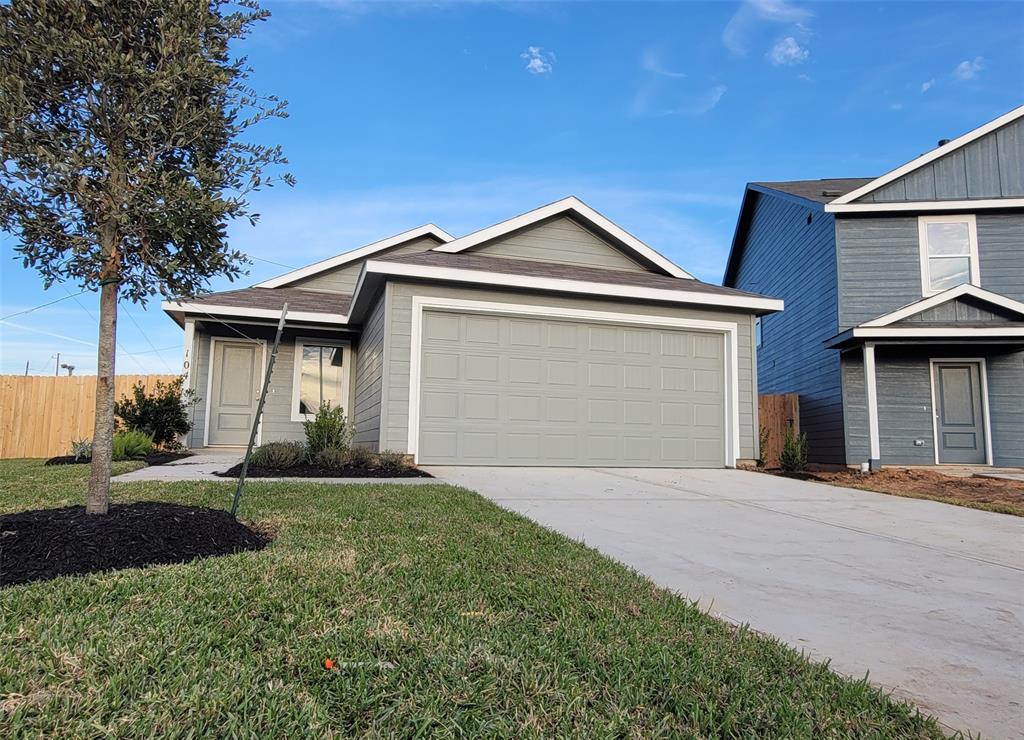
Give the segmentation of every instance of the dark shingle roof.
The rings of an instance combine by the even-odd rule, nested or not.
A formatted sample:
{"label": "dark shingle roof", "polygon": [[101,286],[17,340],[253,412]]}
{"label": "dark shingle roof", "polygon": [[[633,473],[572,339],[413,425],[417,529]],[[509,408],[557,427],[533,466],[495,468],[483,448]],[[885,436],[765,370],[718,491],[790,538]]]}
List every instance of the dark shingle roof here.
{"label": "dark shingle roof", "polygon": [[182,301],[194,304],[280,310],[286,300],[289,306],[289,311],[315,312],[333,314],[346,314],[351,302],[351,295],[289,287],[277,288],[260,288],[255,287],[207,294]]}
{"label": "dark shingle roof", "polygon": [[774,182],[754,182],[753,185],[786,193],[802,198],[821,203],[827,203],[863,186],[877,178],[836,178],[834,179],[826,179]]}
{"label": "dark shingle roof", "polygon": [[437,267],[485,271],[541,278],[550,278],[586,282],[705,293],[711,295],[727,295],[753,297],[763,297],[752,293],[705,283],[694,279],[678,278],[643,272],[635,272],[496,257],[467,253],[448,253],[430,251],[414,254],[382,258],[378,261]]}

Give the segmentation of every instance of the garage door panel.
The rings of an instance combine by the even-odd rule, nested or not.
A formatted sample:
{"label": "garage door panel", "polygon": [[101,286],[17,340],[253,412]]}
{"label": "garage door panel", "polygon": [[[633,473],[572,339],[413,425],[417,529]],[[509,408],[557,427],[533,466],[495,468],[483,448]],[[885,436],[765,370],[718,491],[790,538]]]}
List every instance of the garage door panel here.
{"label": "garage door panel", "polygon": [[[419,462],[445,464],[719,466],[724,464],[724,339],[720,334],[515,317],[502,317],[426,311],[421,364]],[[443,313],[446,321],[433,321]]]}

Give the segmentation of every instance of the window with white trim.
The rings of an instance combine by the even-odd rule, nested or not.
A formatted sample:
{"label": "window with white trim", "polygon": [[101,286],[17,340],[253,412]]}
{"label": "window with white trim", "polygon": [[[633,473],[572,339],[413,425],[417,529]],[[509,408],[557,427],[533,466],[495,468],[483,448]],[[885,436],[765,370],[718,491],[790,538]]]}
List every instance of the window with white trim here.
{"label": "window with white trim", "polygon": [[292,401],[292,419],[298,421],[305,420],[315,415],[322,402],[329,402],[332,408],[348,406],[350,356],[347,345],[314,340],[297,340],[295,347],[295,360]]}
{"label": "window with white trim", "polygon": [[754,329],[756,345],[757,349],[762,348],[763,340],[762,317],[755,317],[754,324]]}
{"label": "window with white trim", "polygon": [[965,283],[980,285],[978,258],[976,220],[974,214],[949,216],[919,216],[919,232],[921,264],[922,296],[930,296]]}

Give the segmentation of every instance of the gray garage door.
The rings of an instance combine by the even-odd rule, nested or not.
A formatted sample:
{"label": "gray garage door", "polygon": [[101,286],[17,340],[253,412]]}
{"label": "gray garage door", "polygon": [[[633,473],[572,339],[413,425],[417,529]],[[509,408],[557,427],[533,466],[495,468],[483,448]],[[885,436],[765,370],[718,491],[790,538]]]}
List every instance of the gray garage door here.
{"label": "gray garage door", "polygon": [[423,464],[716,467],[724,465],[724,338],[722,334],[568,321],[430,311],[424,313],[421,366],[419,460]]}

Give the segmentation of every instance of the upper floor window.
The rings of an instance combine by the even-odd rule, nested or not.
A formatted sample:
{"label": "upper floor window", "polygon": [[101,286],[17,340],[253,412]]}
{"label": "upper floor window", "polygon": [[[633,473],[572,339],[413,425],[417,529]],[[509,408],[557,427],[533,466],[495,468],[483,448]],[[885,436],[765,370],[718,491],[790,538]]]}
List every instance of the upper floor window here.
{"label": "upper floor window", "polygon": [[762,317],[755,317],[754,324],[754,328],[756,348],[762,348],[763,340]]}
{"label": "upper floor window", "polygon": [[293,380],[292,409],[292,420],[302,421],[316,414],[322,402],[328,401],[334,409],[340,406],[347,409],[349,388],[349,361],[347,345],[322,342],[315,340],[297,340],[295,347],[295,364]]}
{"label": "upper floor window", "polygon": [[919,216],[919,232],[921,263],[922,295],[927,296],[941,292],[965,283],[980,285],[978,262],[976,219],[974,215],[964,215],[946,216]]}

